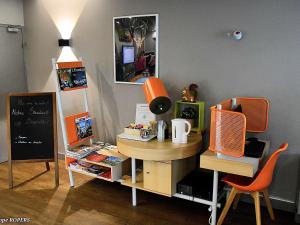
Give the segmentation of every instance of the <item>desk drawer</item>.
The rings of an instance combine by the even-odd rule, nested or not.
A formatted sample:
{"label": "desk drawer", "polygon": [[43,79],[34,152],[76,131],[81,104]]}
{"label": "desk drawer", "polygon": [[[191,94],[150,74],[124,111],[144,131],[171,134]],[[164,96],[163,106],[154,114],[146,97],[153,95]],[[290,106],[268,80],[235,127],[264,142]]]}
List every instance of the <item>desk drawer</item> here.
{"label": "desk drawer", "polygon": [[172,165],[169,160],[165,162],[151,161],[144,161],[144,165],[143,163],[144,168],[143,172],[144,178],[144,188],[157,192],[162,193],[167,195],[171,195],[172,187],[171,183],[172,173]]}

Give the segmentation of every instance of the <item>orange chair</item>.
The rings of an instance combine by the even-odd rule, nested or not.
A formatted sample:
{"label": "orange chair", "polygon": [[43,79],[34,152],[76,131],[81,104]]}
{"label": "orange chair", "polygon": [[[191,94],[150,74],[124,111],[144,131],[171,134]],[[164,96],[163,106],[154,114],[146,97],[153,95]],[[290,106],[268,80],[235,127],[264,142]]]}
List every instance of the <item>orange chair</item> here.
{"label": "orange chair", "polygon": [[272,220],[276,220],[275,219],[268,193],[268,188],[272,181],[273,173],[279,154],[287,149],[288,145],[287,143],[283,143],[281,147],[272,154],[260,172],[253,178],[244,177],[235,175],[229,175],[224,178],[223,181],[232,187],[229,197],[219,218],[217,225],[221,225],[222,224],[231,205],[235,198],[234,208],[236,208],[241,193],[250,193],[254,200],[255,205],[256,219],[256,224],[261,225],[260,205],[259,192],[263,192],[263,193],[268,211]]}

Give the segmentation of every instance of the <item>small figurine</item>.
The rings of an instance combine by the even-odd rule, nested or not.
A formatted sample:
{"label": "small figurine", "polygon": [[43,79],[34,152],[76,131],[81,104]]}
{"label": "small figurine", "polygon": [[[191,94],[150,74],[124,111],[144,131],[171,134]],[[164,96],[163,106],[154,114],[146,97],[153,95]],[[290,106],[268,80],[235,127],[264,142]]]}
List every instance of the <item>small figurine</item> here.
{"label": "small figurine", "polygon": [[198,85],[193,83],[189,85],[189,88],[187,88],[185,87],[182,92],[182,99],[183,101],[192,102],[196,102],[197,100],[197,94],[198,96],[197,91]]}

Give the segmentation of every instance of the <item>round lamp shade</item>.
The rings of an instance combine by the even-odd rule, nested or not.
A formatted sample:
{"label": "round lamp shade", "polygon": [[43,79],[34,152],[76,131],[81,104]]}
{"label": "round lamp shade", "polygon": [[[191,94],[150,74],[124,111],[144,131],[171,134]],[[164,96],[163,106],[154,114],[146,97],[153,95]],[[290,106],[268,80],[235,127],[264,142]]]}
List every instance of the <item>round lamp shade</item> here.
{"label": "round lamp shade", "polygon": [[166,90],[162,81],[158,78],[153,77],[146,80],[143,86],[145,96],[151,112],[155,114],[161,114],[166,112],[170,109],[171,105],[171,100],[170,100]]}

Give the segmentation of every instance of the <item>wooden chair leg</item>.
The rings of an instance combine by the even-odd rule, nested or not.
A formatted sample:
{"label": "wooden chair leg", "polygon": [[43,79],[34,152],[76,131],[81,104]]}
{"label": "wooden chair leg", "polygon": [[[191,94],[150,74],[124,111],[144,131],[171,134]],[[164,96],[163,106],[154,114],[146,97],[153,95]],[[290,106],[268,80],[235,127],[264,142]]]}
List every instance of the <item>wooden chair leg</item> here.
{"label": "wooden chair leg", "polygon": [[254,200],[255,206],[256,219],[256,223],[257,225],[261,225],[261,216],[260,207],[260,203],[259,192],[255,192],[251,193],[251,194]]}
{"label": "wooden chair leg", "polygon": [[239,202],[240,197],[240,193],[237,193],[236,197],[235,197],[233,205],[233,209],[236,210],[237,207]]}
{"label": "wooden chair leg", "polygon": [[269,198],[269,194],[267,189],[263,191],[263,193],[266,205],[271,219],[274,220],[275,220],[275,218],[271,203]]}
{"label": "wooden chair leg", "polygon": [[231,205],[235,197],[238,192],[236,188],[233,187],[231,191],[227,201],[221,214],[218,221],[217,225],[221,225],[223,222]]}

